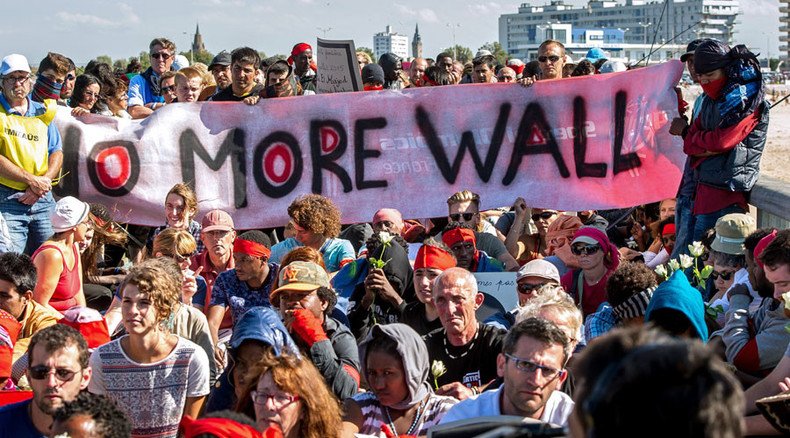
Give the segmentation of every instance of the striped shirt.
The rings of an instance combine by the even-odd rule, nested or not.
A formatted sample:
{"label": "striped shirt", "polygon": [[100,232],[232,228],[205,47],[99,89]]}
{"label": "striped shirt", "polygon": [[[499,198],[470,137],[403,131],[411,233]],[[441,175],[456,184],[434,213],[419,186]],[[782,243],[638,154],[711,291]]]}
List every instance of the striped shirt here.
{"label": "striped shirt", "polygon": [[125,411],[132,423],[132,437],[159,438],[176,437],[187,397],[197,397],[207,395],[209,391],[209,370],[208,357],[203,349],[190,341],[180,337],[176,346],[166,358],[155,363],[145,364],[138,363],[129,358],[121,346],[122,337],[100,347],[93,352],[90,359],[93,374],[88,388],[91,393],[105,395],[114,400],[121,410]]}
{"label": "striped shirt", "polygon": [[[381,430],[381,425],[389,423],[383,408],[373,392],[366,392],[355,395],[353,399],[361,409],[363,419],[363,423],[358,433],[377,437],[385,438],[384,434]],[[427,402],[422,415],[417,424],[416,432],[412,434],[416,436],[425,436],[430,428],[437,425],[446,412],[459,401],[454,398],[432,394]],[[398,431],[397,434],[405,434],[407,431]]]}

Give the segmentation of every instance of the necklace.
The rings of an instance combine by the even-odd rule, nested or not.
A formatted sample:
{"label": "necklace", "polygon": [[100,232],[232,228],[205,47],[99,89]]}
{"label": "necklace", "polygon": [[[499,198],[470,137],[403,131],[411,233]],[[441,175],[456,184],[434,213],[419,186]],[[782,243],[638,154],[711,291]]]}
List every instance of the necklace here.
{"label": "necklace", "polygon": [[[415,417],[405,435],[413,435],[417,426],[419,420],[423,414],[424,409],[426,404],[425,398],[420,404],[416,413]],[[390,415],[389,410],[385,405],[384,410],[391,430],[397,437],[398,434],[393,421]]]}
{"label": "necklace", "polygon": [[471,342],[466,350],[458,356],[455,356],[449,352],[448,347],[446,332],[443,338],[443,342],[444,350],[448,357],[452,359],[457,359],[462,358],[467,355],[469,351],[473,349],[476,341],[478,337],[480,329],[477,329],[475,335]]}

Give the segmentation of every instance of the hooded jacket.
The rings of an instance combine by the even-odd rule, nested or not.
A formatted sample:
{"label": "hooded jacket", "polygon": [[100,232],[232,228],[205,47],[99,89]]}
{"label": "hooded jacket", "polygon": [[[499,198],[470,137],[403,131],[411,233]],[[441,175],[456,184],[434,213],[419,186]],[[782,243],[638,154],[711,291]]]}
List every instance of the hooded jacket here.
{"label": "hooded jacket", "polygon": [[682,270],[678,270],[667,280],[659,285],[653,294],[647,309],[645,316],[645,322],[653,321],[657,310],[670,309],[680,312],[687,318],[695,330],[697,335],[703,342],[707,342],[709,334],[707,326],[705,322],[705,309],[701,294],[698,290],[691,286],[688,280]]}

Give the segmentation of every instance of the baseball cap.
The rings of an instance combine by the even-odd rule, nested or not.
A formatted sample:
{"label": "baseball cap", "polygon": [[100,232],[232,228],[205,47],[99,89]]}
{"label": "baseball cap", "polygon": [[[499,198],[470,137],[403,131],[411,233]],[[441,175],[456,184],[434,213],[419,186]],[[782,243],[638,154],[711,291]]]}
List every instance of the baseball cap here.
{"label": "baseball cap", "polygon": [[71,196],[67,196],[59,200],[56,204],[55,209],[51,216],[52,227],[55,232],[62,232],[73,228],[85,221],[89,214],[90,210],[90,205]]}
{"label": "baseball cap", "polygon": [[232,217],[224,211],[217,209],[215,209],[210,211],[203,217],[201,225],[202,225],[202,232],[208,232],[216,230],[231,231],[234,229],[234,223]]}
{"label": "baseball cap", "polygon": [[599,243],[597,240],[592,237],[588,236],[579,236],[574,239],[573,240],[571,244],[580,243],[584,243],[594,245]]}
{"label": "baseball cap", "polygon": [[744,244],[745,238],[755,231],[756,227],[755,221],[751,216],[741,213],[732,213],[719,218],[715,226],[715,231],[716,235],[711,245],[712,249],[719,252],[734,255],[741,255],[745,254],[745,248]]}
{"label": "baseball cap", "polygon": [[377,64],[369,64],[362,68],[361,76],[363,83],[370,83],[377,82],[383,84],[384,82],[384,72],[381,66]]}
{"label": "baseball cap", "polygon": [[231,55],[227,50],[223,50],[214,57],[211,62],[209,66],[209,70],[216,65],[227,66],[231,65]]}
{"label": "baseball cap", "polygon": [[700,43],[704,41],[704,39],[696,39],[692,41],[687,45],[686,53],[682,54],[680,58],[681,61],[685,63],[688,58],[688,57],[694,55],[694,53],[697,47]]}
{"label": "baseball cap", "polygon": [[324,268],[313,262],[295,261],[280,269],[279,275],[279,287],[270,294],[270,300],[273,304],[277,302],[276,298],[280,292],[289,290],[298,291],[312,291],[321,287],[331,288],[328,276]]}
{"label": "baseball cap", "polygon": [[608,59],[608,57],[602,49],[597,47],[592,47],[594,48],[589,49],[585,57],[588,60],[592,63],[594,63],[601,59]]}
{"label": "baseball cap", "polygon": [[12,54],[3,58],[2,62],[0,65],[0,75],[4,76],[13,72],[17,71],[21,71],[31,73],[31,70],[28,61],[24,55],[18,54]]}
{"label": "baseball cap", "polygon": [[527,263],[518,270],[516,277],[516,281],[526,277],[537,277],[553,281],[560,285],[560,276],[557,268],[551,263],[545,260],[537,259]]}

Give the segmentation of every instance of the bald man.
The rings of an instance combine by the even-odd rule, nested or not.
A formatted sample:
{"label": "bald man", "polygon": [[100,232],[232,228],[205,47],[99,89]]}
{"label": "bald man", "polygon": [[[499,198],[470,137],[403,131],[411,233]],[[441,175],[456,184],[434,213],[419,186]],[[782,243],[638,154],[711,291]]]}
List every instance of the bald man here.
{"label": "bald man", "polygon": [[500,83],[508,83],[515,82],[517,78],[517,74],[515,70],[509,67],[504,67],[499,70],[497,77]]}
{"label": "bald man", "polygon": [[395,235],[400,235],[403,230],[404,226],[402,215],[397,209],[389,208],[382,208],[375,213],[372,222],[372,227],[374,232],[385,231]]}
{"label": "bald man", "polygon": [[415,87],[419,87],[423,86],[423,77],[428,66],[427,61],[423,58],[418,57],[413,60],[410,67],[409,71],[410,81],[411,86]]}

